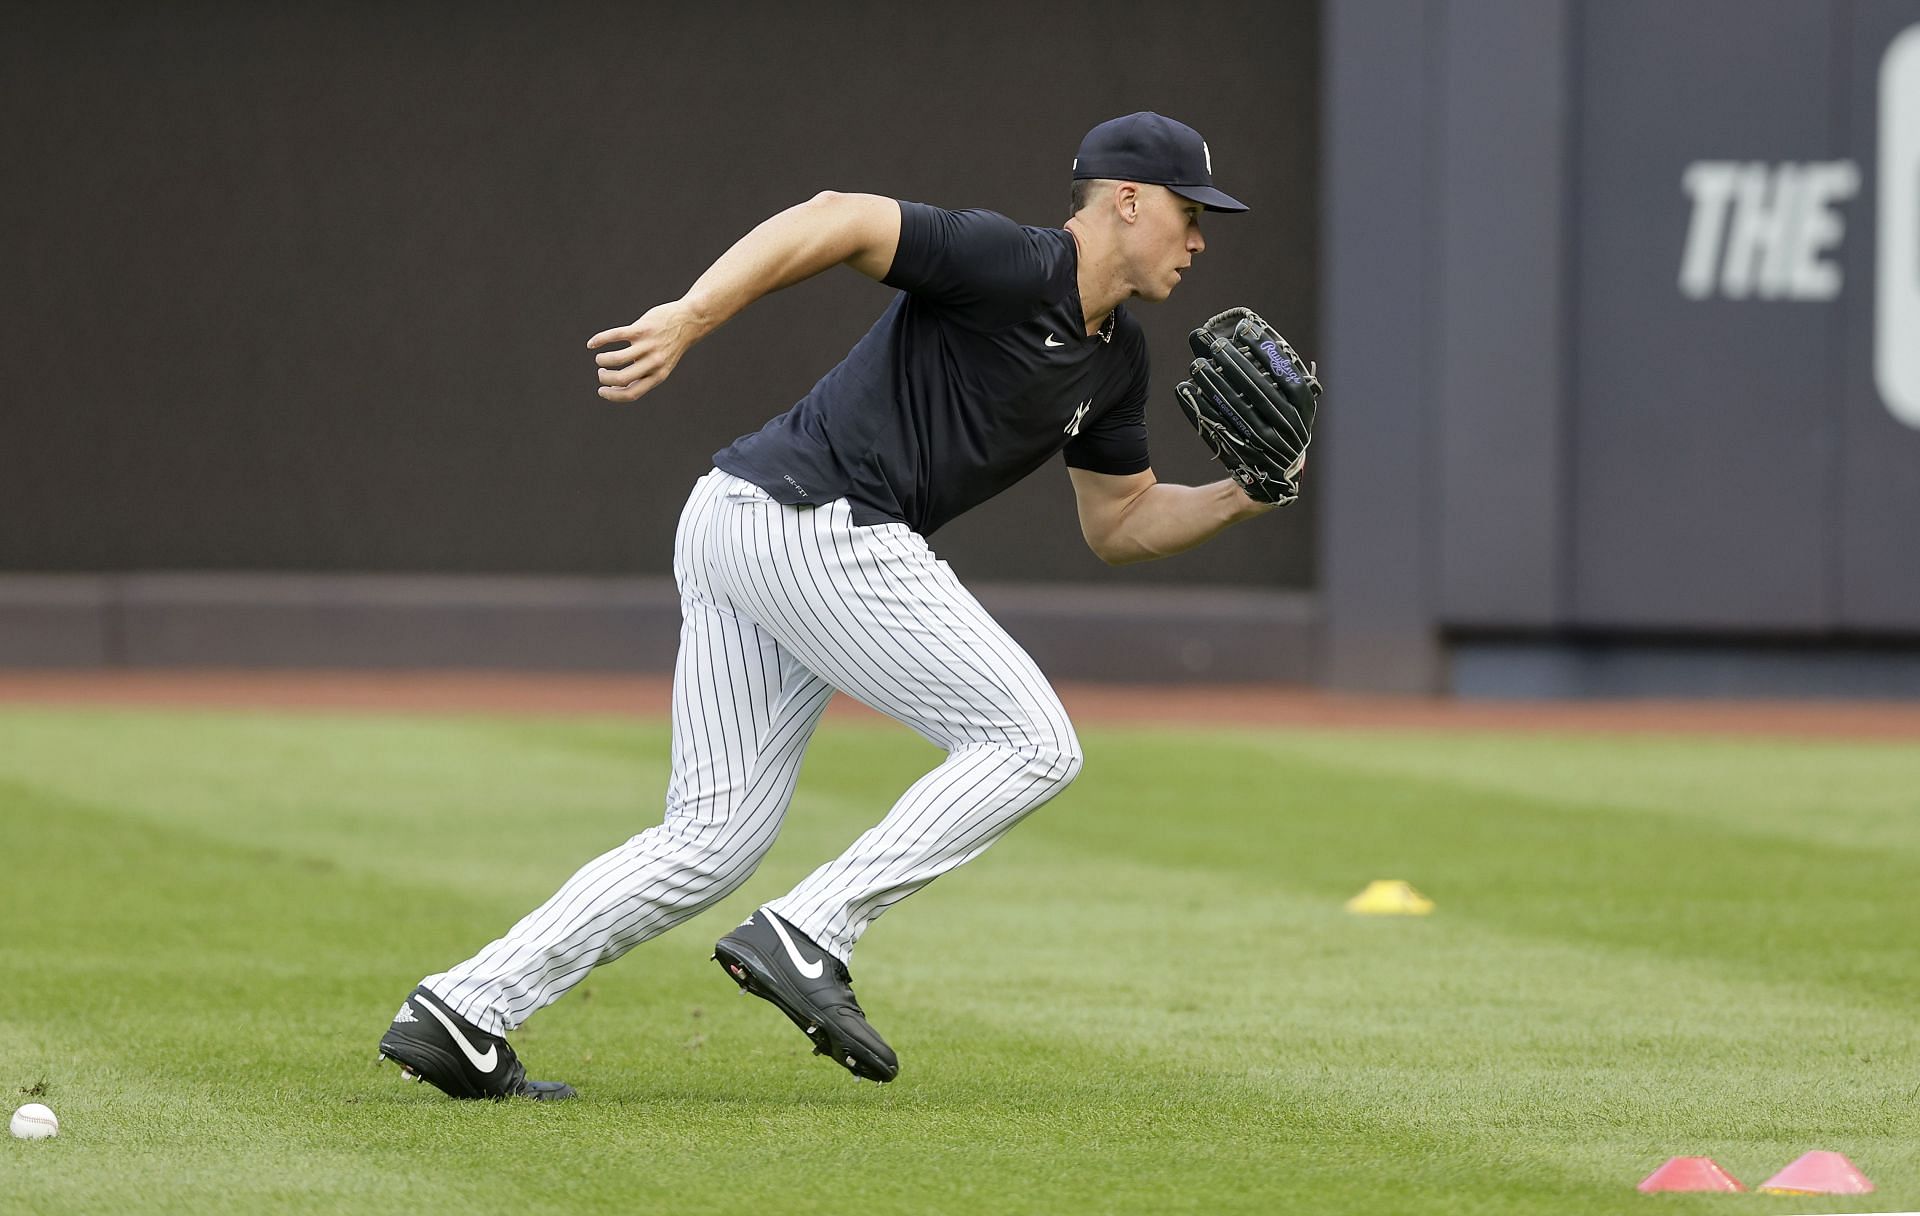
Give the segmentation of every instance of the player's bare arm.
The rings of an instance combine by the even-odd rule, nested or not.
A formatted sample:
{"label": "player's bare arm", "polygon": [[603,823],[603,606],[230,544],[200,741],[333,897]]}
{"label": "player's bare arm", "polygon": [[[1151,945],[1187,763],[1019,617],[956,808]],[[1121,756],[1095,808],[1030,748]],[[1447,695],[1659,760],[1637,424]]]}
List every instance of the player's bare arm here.
{"label": "player's bare arm", "polygon": [[1230,479],[1199,486],[1160,483],[1150,469],[1130,475],[1103,474],[1080,468],[1069,468],[1083,535],[1090,549],[1109,565],[1129,564],[1169,556],[1202,544],[1231,525],[1274,509],[1275,505],[1252,500]]}
{"label": "player's bare arm", "polygon": [[844,263],[876,280],[885,277],[896,254],[900,227],[899,203],[883,196],[828,192],[769,218],[735,244],[704,273],[681,299],[655,306],[631,324],[597,333],[586,343],[590,351],[624,342],[626,347],[597,354],[601,398],[624,402],[636,400],[666,380],[689,348],[759,298]]}

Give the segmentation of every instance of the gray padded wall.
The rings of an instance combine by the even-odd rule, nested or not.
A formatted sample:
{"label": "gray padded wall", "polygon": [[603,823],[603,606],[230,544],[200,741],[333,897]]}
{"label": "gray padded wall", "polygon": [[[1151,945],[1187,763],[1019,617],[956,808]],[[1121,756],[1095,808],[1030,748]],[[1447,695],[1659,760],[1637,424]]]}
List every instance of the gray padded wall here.
{"label": "gray padded wall", "polygon": [[1347,687],[1430,687],[1439,677],[1430,561],[1433,532],[1433,471],[1429,460],[1433,353],[1428,325],[1438,281],[1430,252],[1436,235],[1425,123],[1433,90],[1430,9],[1387,0],[1330,3],[1325,14],[1322,302],[1326,391],[1310,472],[1324,488],[1321,542],[1328,682]]}
{"label": "gray padded wall", "polygon": [[1503,0],[1416,6],[1382,1],[1332,4],[1326,13],[1325,237],[1322,272],[1329,392],[1318,453],[1327,497],[1321,542],[1330,682],[1347,687],[1425,690],[1444,680],[1436,621],[1550,627],[1565,610],[1565,198],[1568,5],[1557,0]]}
{"label": "gray padded wall", "polygon": [[[1889,286],[1920,295],[1920,259],[1889,258],[1892,238],[1920,229],[1920,192],[1907,189],[1897,214],[1880,209],[1884,181],[1920,181],[1920,148],[1893,166],[1879,163],[1883,106],[1920,111],[1920,56],[1913,58],[1905,94],[1881,97],[1882,64],[1896,34],[1920,28],[1920,2],[1813,5],[1719,0],[1681,5],[1635,0],[1582,7],[1577,301],[1572,318],[1578,355],[1574,407],[1575,623],[1589,628],[1678,630],[1820,638],[1920,633],[1920,427],[1897,419],[1872,376],[1876,342],[1920,349],[1920,313],[1907,331],[1877,335],[1878,292]],[[1722,161],[1763,173],[1778,217],[1789,174],[1837,174],[1855,188],[1825,200],[1824,232],[1813,229],[1809,201],[1765,224],[1746,264],[1754,283],[1737,274],[1744,203],[1737,197],[1727,209],[1706,282],[1682,287],[1700,213],[1683,184],[1692,166]],[[1767,277],[1778,266],[1829,263],[1834,271]]]}
{"label": "gray padded wall", "polygon": [[1438,611],[1444,620],[1461,625],[1550,626],[1563,618],[1567,606],[1566,407],[1567,193],[1570,11],[1564,0],[1497,0],[1444,6],[1444,85],[1430,128],[1439,144],[1436,162],[1441,266],[1433,316],[1439,353],[1436,394],[1439,528]]}
{"label": "gray padded wall", "polygon": [[[1843,438],[1837,470],[1839,515],[1837,608],[1842,625],[1862,632],[1920,633],[1920,428],[1898,421],[1888,409],[1873,374],[1876,341],[1905,342],[1910,368],[1920,365],[1920,125],[1920,0],[1856,0],[1839,26],[1848,66],[1839,95],[1840,118],[1850,152],[1866,166],[1842,260],[1849,285],[1839,303],[1843,334],[1833,382],[1842,390],[1839,426]],[[1907,140],[1895,164],[1883,164],[1880,143],[1883,106],[1899,106],[1908,115]],[[1896,290],[1906,302],[1905,323],[1896,331],[1877,336],[1876,314],[1885,306],[1875,297]],[[1903,75],[1898,96],[1882,96],[1883,85],[1890,85],[1888,51],[1896,36],[1903,37]],[[1881,190],[1897,186],[1904,208],[1881,210]],[[1903,235],[1907,257],[1895,257],[1892,245]],[[1920,398],[1920,386],[1909,381],[1909,402]]]}
{"label": "gray padded wall", "polygon": [[[1920,0],[1842,2],[1435,0],[1425,5],[1339,0],[1325,12],[1325,234],[1322,273],[1329,392],[1319,459],[1327,482],[1321,558],[1331,682],[1345,687],[1414,689],[1527,683],[1561,692],[1673,689],[1773,689],[1807,667],[1774,663],[1766,680],[1691,677],[1690,646],[1764,668],[1748,645],[1853,648],[1809,689],[1909,687],[1860,681],[1862,645],[1894,662],[1920,644],[1920,388],[1903,415],[1874,371],[1892,349],[1920,376],[1920,118],[1889,127],[1887,113],[1920,113]],[[1526,644],[1476,654],[1465,681],[1448,661],[1490,638]],[[1880,147],[1887,130],[1912,130],[1897,147]],[[1904,30],[1910,54],[1889,52]]]}
{"label": "gray padded wall", "polygon": [[[1812,629],[1833,623],[1836,462],[1840,418],[1834,309],[1807,301],[1685,297],[1676,285],[1691,210],[1681,186],[1686,165],[1701,159],[1804,161],[1831,159],[1839,150],[1832,114],[1834,17],[1824,4],[1752,4],[1750,0],[1615,0],[1581,8],[1577,250],[1572,504],[1576,619],[1585,626]],[[1765,21],[1742,20],[1758,7],[1768,11]]]}

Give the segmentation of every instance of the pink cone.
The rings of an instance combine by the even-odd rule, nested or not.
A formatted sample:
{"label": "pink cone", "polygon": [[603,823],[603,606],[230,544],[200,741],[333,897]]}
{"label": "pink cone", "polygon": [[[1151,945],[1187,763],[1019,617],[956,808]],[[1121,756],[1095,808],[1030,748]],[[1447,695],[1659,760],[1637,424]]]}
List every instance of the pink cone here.
{"label": "pink cone", "polygon": [[1637,1189],[1645,1193],[1693,1191],[1742,1192],[1747,1188],[1709,1157],[1683,1157],[1673,1157],[1639,1183]]}
{"label": "pink cone", "polygon": [[1855,1194],[1872,1192],[1876,1189],[1869,1179],[1844,1155],[1838,1152],[1817,1150],[1805,1153],[1766,1181],[1760,1188],[1763,1192],[1782,1194]]}

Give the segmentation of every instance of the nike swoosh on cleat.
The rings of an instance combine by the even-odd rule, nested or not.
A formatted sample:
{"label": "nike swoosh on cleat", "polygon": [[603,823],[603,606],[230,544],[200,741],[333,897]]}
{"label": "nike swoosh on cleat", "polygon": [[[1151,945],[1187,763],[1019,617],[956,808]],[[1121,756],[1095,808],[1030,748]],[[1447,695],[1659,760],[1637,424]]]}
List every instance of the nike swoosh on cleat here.
{"label": "nike swoosh on cleat", "polygon": [[421,1007],[442,1024],[471,1064],[482,1073],[493,1072],[498,1060],[497,1045],[490,1045],[485,1053],[477,1052],[456,1024],[432,1002],[416,997]]}
{"label": "nike swoosh on cleat", "polygon": [[808,979],[817,979],[824,973],[824,960],[815,960],[809,963],[796,948],[779,918],[772,914],[768,914],[769,923],[780,940],[794,965]]}
{"label": "nike swoosh on cleat", "polygon": [[1066,344],[1058,339],[1050,333],[1043,342],[1043,345],[1049,347],[1061,347]]}

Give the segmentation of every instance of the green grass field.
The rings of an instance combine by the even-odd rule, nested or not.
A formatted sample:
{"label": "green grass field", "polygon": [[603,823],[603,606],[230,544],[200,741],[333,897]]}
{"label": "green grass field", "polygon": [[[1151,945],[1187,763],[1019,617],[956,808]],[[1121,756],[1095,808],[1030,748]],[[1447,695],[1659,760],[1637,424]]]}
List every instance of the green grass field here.
{"label": "green grass field", "polygon": [[[861,832],[937,754],[901,728],[828,723],[815,742],[783,840],[748,886],[711,912],[605,968],[514,1036],[533,1073],[576,1082],[577,1103],[457,1104],[374,1063],[376,1039],[417,977],[467,955],[550,892],[580,862],[658,819],[666,727],[616,721],[0,710],[0,1079],[11,1109],[38,1086],[64,1123],[52,1142],[0,1141],[0,1210],[36,1212],[271,1211],[809,1213],[1774,1213],[1920,1209],[1920,747],[1796,742],[1085,729],[1084,777],[982,859],[904,904],[870,933],[853,964],[861,999],[904,1063],[893,1086],[861,1085],[821,1060],[772,1006],[739,997],[707,955],[715,937]],[[1641,1196],[1633,1185],[1670,1154],[1710,1154],[1751,1186],[1808,1148],[1843,1150],[1880,1185],[1866,1197]],[[1408,878],[1439,903],[1427,919],[1356,919],[1341,904],[1372,878]]]}

